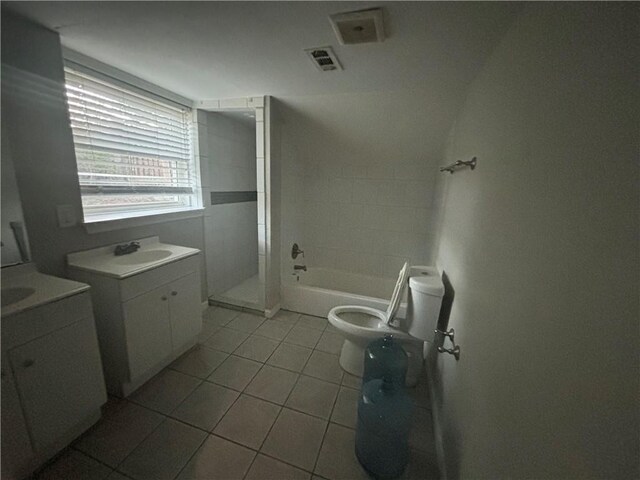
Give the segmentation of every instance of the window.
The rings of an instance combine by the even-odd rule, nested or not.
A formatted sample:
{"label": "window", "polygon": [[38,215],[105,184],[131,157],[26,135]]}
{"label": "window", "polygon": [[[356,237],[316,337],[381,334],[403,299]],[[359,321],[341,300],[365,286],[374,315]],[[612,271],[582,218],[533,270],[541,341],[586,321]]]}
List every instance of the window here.
{"label": "window", "polygon": [[103,76],[92,76],[79,69],[66,66],[65,70],[67,99],[75,149],[85,223],[161,213],[198,207],[198,178],[192,148],[192,109],[139,92],[133,87],[128,89],[116,81],[110,82]]}

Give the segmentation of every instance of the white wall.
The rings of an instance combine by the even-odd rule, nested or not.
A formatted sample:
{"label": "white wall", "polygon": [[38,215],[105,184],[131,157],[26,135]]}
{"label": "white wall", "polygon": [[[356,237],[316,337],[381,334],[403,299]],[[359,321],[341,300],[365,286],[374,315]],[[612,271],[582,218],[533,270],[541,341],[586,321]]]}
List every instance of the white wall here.
{"label": "white wall", "polygon": [[258,248],[257,201],[212,205],[209,192],[248,191],[256,191],[256,141],[255,126],[250,126],[222,113],[212,112],[201,112],[207,121],[199,124],[199,135],[207,145],[201,152],[201,161],[208,161],[208,168],[203,168],[203,186],[205,206],[205,227],[208,287],[210,295],[219,294],[253,276],[258,274]]}
{"label": "white wall", "polygon": [[471,86],[466,103],[450,134],[447,161],[478,156],[478,169],[443,176],[442,218],[437,265],[448,273],[455,292],[449,324],[462,351],[459,363],[446,354],[433,357],[438,403],[435,408],[442,421],[449,478],[638,478],[639,441],[638,406],[639,353],[638,330],[639,255],[638,244],[638,5],[603,3],[578,4],[570,2],[528,5]]}
{"label": "white wall", "polygon": [[[33,260],[42,272],[64,277],[66,253],[157,235],[161,241],[200,249],[204,248],[203,217],[179,220],[89,235],[81,225],[68,228],[57,227],[56,205],[72,205],[80,221],[82,209],[73,142],[64,95],[64,77],[62,55],[59,35],[31,22],[2,11],[2,122],[6,123]],[[206,277],[202,274],[202,297],[206,299]]]}
{"label": "white wall", "polygon": [[431,201],[447,127],[455,112],[438,108],[441,102],[426,91],[390,92],[279,98],[283,107],[282,166],[282,227],[283,275],[289,275],[294,262],[288,254],[294,241],[306,252],[306,265],[334,268],[365,274],[395,277],[403,263],[408,260],[415,264],[428,263],[431,258]]}

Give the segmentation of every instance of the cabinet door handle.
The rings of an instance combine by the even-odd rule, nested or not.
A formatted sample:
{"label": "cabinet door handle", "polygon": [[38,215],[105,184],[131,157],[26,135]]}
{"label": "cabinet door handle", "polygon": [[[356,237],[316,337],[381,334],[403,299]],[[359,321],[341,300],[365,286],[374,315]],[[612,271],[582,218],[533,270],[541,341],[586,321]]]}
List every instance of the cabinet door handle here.
{"label": "cabinet door handle", "polygon": [[33,359],[28,359],[24,361],[22,365],[23,365],[24,368],[27,368],[33,366],[35,362]]}
{"label": "cabinet door handle", "polygon": [[165,295],[161,297],[161,300],[165,301],[167,300],[167,296]]}
{"label": "cabinet door handle", "polygon": [[176,296],[178,293],[177,291],[172,291],[171,294],[172,296]]}

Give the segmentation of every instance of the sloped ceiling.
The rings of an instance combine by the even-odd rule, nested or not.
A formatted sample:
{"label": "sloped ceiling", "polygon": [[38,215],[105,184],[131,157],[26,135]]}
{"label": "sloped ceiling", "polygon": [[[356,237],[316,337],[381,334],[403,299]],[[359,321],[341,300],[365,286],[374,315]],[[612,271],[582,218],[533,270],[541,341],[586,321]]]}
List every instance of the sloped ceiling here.
{"label": "sloped ceiling", "polygon": [[[521,6],[507,2],[217,2],[88,2],[3,2],[3,6],[58,32],[65,46],[194,100],[268,94],[290,96],[392,91],[418,89],[428,91],[431,98],[442,98],[445,104],[439,108],[455,107],[487,56],[500,39]],[[387,38],[383,43],[345,46],[339,45],[328,19],[329,14],[366,8],[383,6]],[[319,72],[305,55],[304,48],[328,45],[333,47],[344,68],[341,72]]]}

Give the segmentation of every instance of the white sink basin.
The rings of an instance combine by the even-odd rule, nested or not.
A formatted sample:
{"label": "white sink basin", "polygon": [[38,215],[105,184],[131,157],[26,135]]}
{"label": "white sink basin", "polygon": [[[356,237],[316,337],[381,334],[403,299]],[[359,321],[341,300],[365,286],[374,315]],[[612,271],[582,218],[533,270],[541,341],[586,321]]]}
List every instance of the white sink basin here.
{"label": "white sink basin", "polygon": [[1,289],[0,293],[1,301],[1,306],[4,307],[11,305],[27,298],[35,293],[35,289],[28,287],[7,287]]}
{"label": "white sink basin", "polygon": [[153,250],[144,250],[120,256],[114,258],[113,262],[122,265],[138,265],[155,262],[168,257],[173,254],[171,251],[162,249],[155,249]]}

